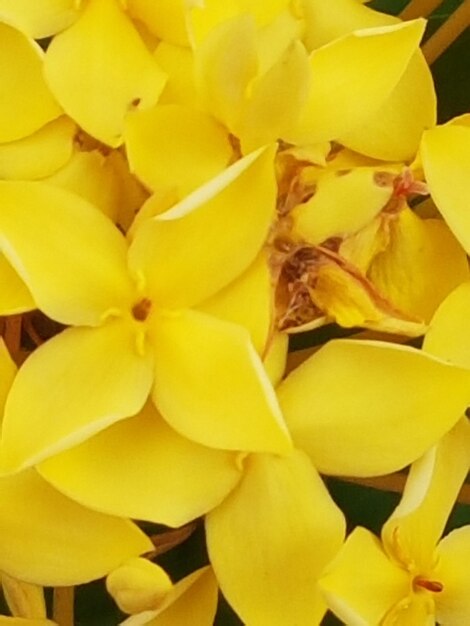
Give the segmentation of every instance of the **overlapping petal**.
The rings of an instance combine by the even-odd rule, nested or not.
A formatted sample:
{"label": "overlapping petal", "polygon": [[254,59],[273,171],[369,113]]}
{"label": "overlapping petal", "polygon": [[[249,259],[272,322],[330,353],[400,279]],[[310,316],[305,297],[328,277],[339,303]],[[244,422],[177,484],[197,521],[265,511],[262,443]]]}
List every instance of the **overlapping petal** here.
{"label": "overlapping petal", "polygon": [[3,571],[1,578],[2,591],[10,611],[13,616],[24,618],[46,618],[46,606],[44,588],[38,585],[22,581],[7,575]]}
{"label": "overlapping petal", "polygon": [[456,423],[465,410],[469,400],[469,384],[468,371],[451,366],[420,351],[405,346],[371,341],[337,340],[328,343],[289,375],[278,388],[278,395],[283,412],[294,442],[308,453],[319,470],[326,473],[362,476],[387,473],[398,469],[417,459]]}
{"label": "overlapping petal", "polygon": [[31,469],[16,475],[0,479],[0,523],[2,530],[2,548],[0,552],[0,569],[10,575],[26,581],[49,586],[63,586],[81,583],[103,576],[126,559],[152,549],[152,543],[139,529],[128,521],[89,511],[58,493]]}
{"label": "overlapping petal", "polygon": [[0,291],[0,309],[1,315],[10,315],[24,312],[36,308],[36,305],[28,288],[15,271],[7,260],[4,254],[0,254],[0,283],[3,287]]}
{"label": "overlapping petal", "polygon": [[443,590],[436,599],[436,618],[439,623],[455,626],[464,626],[468,621],[468,616],[470,612],[470,600],[468,592],[468,565],[470,557],[470,526],[465,526],[454,530],[441,540],[437,550],[438,563],[435,572],[438,579],[445,581]]}
{"label": "overlapping petal", "polygon": [[264,352],[273,321],[273,297],[272,280],[267,256],[264,250],[253,263],[241,276],[215,295],[202,303],[198,308],[203,311],[218,318],[233,322],[246,328],[250,333],[253,344],[260,355]]}
{"label": "overlapping petal", "polygon": [[44,68],[46,79],[55,96],[68,114],[87,132],[108,145],[115,147],[121,145],[124,120],[128,111],[136,108],[147,109],[156,104],[165,83],[165,76],[141,39],[137,31],[122,10],[118,0],[90,0],[79,19],[68,29],[54,38],[47,50]]}
{"label": "overlapping petal", "polygon": [[38,308],[54,319],[65,324],[78,324],[97,325],[110,310],[129,305],[132,289],[127,270],[126,259],[127,246],[124,239],[114,225],[94,207],[76,195],[61,189],[38,182],[0,182],[0,200],[2,208],[0,215],[0,245],[5,255],[30,290]]}
{"label": "overlapping petal", "polygon": [[0,142],[8,142],[23,138],[33,133],[49,122],[60,116],[62,112],[47,86],[43,76],[43,53],[40,47],[25,35],[8,24],[0,23],[0,36],[2,43],[0,51],[0,88],[2,95],[0,102]]}
{"label": "overlapping petal", "polygon": [[4,343],[3,338],[0,341],[0,415],[3,415],[4,408],[7,397],[16,374],[17,369]]}
{"label": "overlapping petal", "polygon": [[127,118],[125,137],[127,154],[131,169],[148,188],[154,191],[160,188],[176,187],[181,198],[218,174],[227,167],[232,156],[232,148],[226,130],[208,114],[188,107],[173,105],[160,105],[148,111],[135,112]]}
{"label": "overlapping petal", "polygon": [[235,454],[203,447],[180,436],[165,423],[149,403],[139,415],[125,420],[108,428],[78,446],[46,460],[37,467],[41,475],[57,489],[85,506],[110,514],[146,520],[174,527],[181,526],[217,506],[236,484],[240,476]]}
{"label": "overlapping petal", "polygon": [[342,544],[345,528],[343,515],[331,499],[324,485],[305,454],[295,450],[290,456],[283,458],[267,455],[251,455],[245,462],[245,474],[240,484],[224,502],[206,517],[206,532],[209,555],[223,593],[245,623],[277,625],[319,623],[326,609],[317,587],[317,580],[325,566],[335,555]]}
{"label": "overlapping petal", "polygon": [[0,179],[29,180],[39,179],[49,176],[64,165],[71,158],[74,146],[73,141],[76,130],[76,126],[68,117],[62,116],[46,125],[31,135],[16,141],[0,144]]}
{"label": "overlapping petal", "polygon": [[187,24],[187,16],[190,6],[194,0],[153,0],[150,2],[147,0],[126,0],[127,10],[132,17],[143,22],[148,29],[161,40],[181,46],[187,46],[189,42]]}
{"label": "overlapping petal", "polygon": [[470,171],[470,128],[459,125],[447,125],[437,127],[426,132],[423,137],[421,147],[421,157],[427,183],[432,197],[442,215],[457,238],[468,253],[470,250],[470,222],[468,210],[469,195],[468,188],[468,183]]}
{"label": "overlapping petal", "polygon": [[175,45],[162,41],[158,46],[154,54],[156,61],[168,77],[165,87],[159,100],[159,104],[173,104],[190,105],[195,106],[198,100],[196,89],[194,71],[194,57],[191,49]]}
{"label": "overlapping petal", "polygon": [[320,587],[329,606],[340,619],[351,626],[359,626],[385,623],[384,619],[392,606],[408,595],[410,589],[408,573],[395,566],[388,558],[379,541],[372,533],[364,528],[357,527],[349,536],[339,554],[320,581]]}
{"label": "overlapping petal", "polygon": [[143,275],[150,298],[164,308],[179,308],[197,304],[216,293],[247,269],[259,252],[266,238],[275,215],[276,186],[273,162],[273,148],[263,148],[238,161],[213,179],[195,191],[168,211],[146,222],[137,230],[129,251],[130,268],[137,274]]}
{"label": "overlapping petal", "polygon": [[5,409],[1,455],[3,471],[14,471],[36,463],[71,446],[79,443],[122,418],[136,414],[142,407],[148,395],[152,380],[152,355],[137,353],[135,331],[125,321],[115,320],[97,328],[69,328],[47,342],[34,352],[23,365],[13,384]]}
{"label": "overlapping petal", "polygon": [[352,149],[378,159],[402,161],[412,161],[418,149],[423,131],[434,126],[436,122],[437,106],[433,80],[430,70],[421,51],[417,51],[412,57],[406,70],[388,98],[376,112],[370,115],[365,123],[340,138],[340,142]]}
{"label": "overlapping petal", "polygon": [[152,396],[163,416],[176,431],[201,444],[221,449],[276,452],[284,453],[290,450],[291,442],[274,391],[260,360],[251,342],[248,331],[235,324],[221,320],[198,311],[187,311],[157,318],[153,324],[152,339],[155,346],[155,380]]}
{"label": "overlapping petal", "polygon": [[77,18],[79,5],[82,0],[41,0],[41,3],[36,0],[0,0],[0,17],[5,20],[14,25],[30,37],[35,39],[39,39],[53,35],[69,26]]}
{"label": "overlapping petal", "polygon": [[300,141],[312,143],[339,138],[362,124],[380,108],[400,80],[419,44],[425,25],[423,20],[416,20],[411,22],[356,31],[315,50],[310,56],[312,77],[312,84],[309,98],[298,127],[291,138],[294,142]]}
{"label": "overlapping petal", "polygon": [[438,444],[411,467],[403,495],[399,505],[382,528],[382,540],[389,557],[399,563],[402,567],[421,572],[430,571],[436,561],[435,548],[443,532],[450,513],[470,466],[470,426],[466,418],[462,418],[454,428],[442,438]]}
{"label": "overlapping petal", "polygon": [[423,348],[426,352],[465,368],[470,369],[470,330],[467,321],[468,312],[470,308],[470,282],[465,282],[453,291],[442,303],[433,317],[424,341]]}

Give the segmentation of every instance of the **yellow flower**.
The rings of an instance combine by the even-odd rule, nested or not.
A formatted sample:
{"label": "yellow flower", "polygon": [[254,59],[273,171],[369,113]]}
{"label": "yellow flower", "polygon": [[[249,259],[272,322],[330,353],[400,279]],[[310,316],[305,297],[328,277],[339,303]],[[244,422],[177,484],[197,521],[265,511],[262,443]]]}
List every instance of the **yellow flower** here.
{"label": "yellow flower", "polygon": [[150,393],[161,412],[175,429],[198,442],[218,448],[284,452],[290,448],[290,440],[273,390],[246,329],[196,309],[250,266],[264,242],[274,214],[275,192],[272,149],[262,149],[239,161],[172,209],[141,224],[129,247],[117,228],[92,206],[68,192],[39,183],[1,183],[0,239],[6,256],[30,290],[37,307],[54,320],[71,326],[36,350],[22,366],[9,394],[3,427],[2,462],[5,470],[16,471],[80,442],[118,420],[138,413]]}
{"label": "yellow flower", "polygon": [[328,606],[349,626],[375,625],[427,626],[436,622],[455,626],[466,623],[470,620],[470,605],[468,593],[468,560],[470,552],[470,526],[465,526],[453,531],[438,543],[451,509],[470,465],[470,428],[465,418],[434,448],[412,466],[401,502],[382,530],[382,545],[369,530],[359,527],[351,533],[339,555],[320,582]]}

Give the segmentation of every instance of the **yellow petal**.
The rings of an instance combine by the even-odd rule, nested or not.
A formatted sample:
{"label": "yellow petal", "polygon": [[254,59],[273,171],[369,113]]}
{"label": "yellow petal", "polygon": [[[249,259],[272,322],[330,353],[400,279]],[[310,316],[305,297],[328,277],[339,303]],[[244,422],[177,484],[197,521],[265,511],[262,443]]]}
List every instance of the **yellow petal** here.
{"label": "yellow petal", "polygon": [[430,326],[424,341],[423,348],[426,352],[465,368],[470,369],[470,329],[467,322],[467,317],[470,306],[470,282],[465,282],[455,289],[442,303],[431,320]]}
{"label": "yellow petal", "polygon": [[313,245],[317,245],[329,238],[337,236],[344,237],[354,233],[369,223],[384,207],[389,200],[393,192],[392,186],[379,186],[375,181],[376,169],[371,167],[359,167],[351,170],[338,170],[326,173],[319,179],[313,197],[305,203],[298,206],[292,211],[293,225],[293,235]]}
{"label": "yellow petal", "polygon": [[203,302],[197,309],[221,319],[233,322],[246,328],[249,332],[254,345],[259,354],[263,355],[271,328],[274,304],[273,300],[274,294],[270,270],[266,253],[263,251],[247,270],[237,279],[211,298]]}
{"label": "yellow petal", "polygon": [[0,340],[0,415],[3,416],[4,408],[7,397],[16,374],[17,370],[16,366],[11,357],[2,337]]}
{"label": "yellow petal", "polygon": [[360,5],[356,0],[330,0],[327,4],[321,0],[301,0],[300,5],[304,14],[305,24],[305,31],[303,39],[309,51],[320,47],[355,30],[363,28],[370,28],[395,24],[399,22],[397,18]]}
{"label": "yellow petal", "polygon": [[0,14],[1,18],[14,25],[30,37],[36,39],[44,38],[52,35],[68,27],[75,20],[78,15],[78,4],[77,0],[41,0],[41,3],[36,0],[0,0]]}
{"label": "yellow petal", "polygon": [[0,89],[3,95],[0,101],[0,142],[10,142],[28,136],[49,122],[60,116],[62,112],[49,90],[43,78],[43,53],[40,47],[33,41],[27,38],[23,33],[4,23],[0,23],[0,37],[2,44],[0,51]]}
{"label": "yellow petal", "polygon": [[0,569],[10,575],[25,581],[46,586],[68,586],[86,582],[104,576],[126,559],[152,549],[151,541],[135,526],[128,521],[89,511],[58,493],[31,469],[14,476],[0,478],[0,521],[4,546],[0,553]]}
{"label": "yellow petal", "polygon": [[82,324],[97,325],[110,309],[128,306],[132,288],[126,265],[127,246],[124,239],[115,226],[94,207],[72,193],[38,182],[0,182],[0,200],[2,207],[0,218],[0,243],[7,258],[31,291],[37,306],[49,316],[65,324]]}
{"label": "yellow petal", "polygon": [[325,566],[335,555],[343,541],[345,526],[343,515],[333,502],[320,478],[305,455],[297,450],[288,457],[283,458],[267,455],[251,455],[245,462],[245,474],[240,484],[224,502],[206,517],[206,533],[209,556],[223,593],[244,623],[283,626],[287,624],[318,624],[326,609],[317,588],[317,580]]}
{"label": "yellow petal", "polygon": [[137,273],[145,276],[150,297],[164,307],[179,308],[196,304],[215,294],[247,269],[259,252],[268,234],[271,223],[275,216],[276,186],[273,163],[273,148],[259,150],[238,161],[215,178],[198,189],[165,213],[145,222],[137,231],[129,251],[129,266]]}
{"label": "yellow petal", "polygon": [[152,611],[147,611],[130,617],[120,624],[123,626],[180,626],[186,624],[193,626],[213,626],[217,605],[218,590],[217,581],[210,567],[203,567],[177,582],[169,592],[159,609]]}
{"label": "yellow petal", "polygon": [[106,157],[98,150],[83,152],[76,152],[67,164],[43,182],[71,191],[87,200],[115,222],[117,218],[122,200],[121,187],[121,181],[117,171],[113,166],[112,160]]}
{"label": "yellow petal", "polygon": [[457,422],[468,404],[469,385],[468,372],[448,365],[419,351],[406,346],[370,341],[336,340],[328,343],[290,374],[278,389],[278,397],[295,444],[310,454],[315,465],[321,472],[355,476],[384,474],[398,469],[417,459]]}
{"label": "yellow petal", "polygon": [[437,112],[436,99],[432,75],[421,51],[417,51],[412,57],[406,70],[388,98],[377,111],[370,116],[364,124],[341,137],[340,142],[352,149],[375,158],[386,160],[407,161],[413,159],[418,149],[423,131],[435,125]]}
{"label": "yellow petal", "polygon": [[186,0],[127,0],[127,10],[132,17],[144,23],[151,33],[166,42],[182,46],[187,46],[189,42],[186,22],[188,10],[191,3]]}
{"label": "yellow petal", "polygon": [[16,617],[0,616],[0,626],[57,626],[57,623],[47,619],[32,619]]}
{"label": "yellow petal", "polygon": [[194,72],[194,58],[192,50],[161,41],[154,54],[154,56],[158,64],[167,75],[168,79],[159,101],[160,104],[177,104],[189,106],[194,106],[197,101],[197,96]]}
{"label": "yellow petal", "polygon": [[466,526],[454,530],[440,542],[437,553],[439,561],[434,573],[437,579],[442,582],[444,588],[436,599],[436,618],[440,624],[448,624],[454,626],[464,626],[469,622],[470,608],[470,598],[468,592],[468,565],[470,557],[470,526]]}
{"label": "yellow petal", "polygon": [[12,615],[22,618],[35,619],[33,618],[46,619],[46,605],[45,601],[44,590],[41,586],[21,581],[9,576],[3,572],[1,575],[1,584],[3,593],[9,609]]}
{"label": "yellow petal", "polygon": [[250,98],[240,119],[235,126],[235,131],[241,140],[242,151],[246,153],[268,143],[275,141],[288,135],[297,122],[299,114],[307,100],[310,77],[308,56],[304,47],[300,42],[294,42],[268,71],[250,84]]}
{"label": "yellow petal", "polygon": [[390,233],[391,238],[386,250],[375,257],[369,268],[368,275],[383,296],[393,303],[397,308],[428,323],[438,306],[453,289],[469,278],[468,264],[466,254],[443,221],[439,219],[421,220],[411,210],[407,209],[400,213],[396,220],[391,224]]}
{"label": "yellow petal", "polygon": [[73,26],[54,38],[47,50],[44,69],[48,84],[65,111],[87,132],[106,144],[115,147],[121,144],[125,116],[129,110],[137,108],[146,109],[155,105],[164,85],[165,77],[133,26],[121,9],[118,0],[90,0],[86,5],[83,13]]}
{"label": "yellow petal", "polygon": [[462,418],[454,428],[442,438],[440,442],[417,462],[412,465],[400,503],[382,529],[382,535],[384,546],[391,558],[404,567],[420,572],[430,572],[435,560],[435,547],[443,531],[449,515],[468,471],[470,463],[470,426],[466,418]]}
{"label": "yellow petal", "polygon": [[45,343],[28,358],[15,379],[6,406],[3,427],[2,455],[1,460],[4,470],[13,471],[35,463],[81,442],[120,419],[138,413],[146,400],[152,380],[152,361],[150,355],[137,355],[135,333],[121,321],[114,321],[98,328],[69,328]]}
{"label": "yellow petal", "polygon": [[164,417],[173,428],[188,438],[207,446],[224,449],[251,451],[264,451],[284,453],[290,449],[290,439],[281,414],[274,391],[263,368],[262,363],[251,343],[248,331],[232,323],[220,320],[199,311],[188,311],[170,316],[162,316],[154,322],[153,337],[155,348],[155,385],[153,391],[153,399]]}
{"label": "yellow petal", "polygon": [[174,527],[181,526],[213,509],[237,483],[240,473],[233,453],[206,448],[178,435],[158,414],[149,403],[140,414],[112,426],[81,444],[41,463],[38,468],[42,476],[58,490],[87,507],[109,514],[146,520]]}
{"label": "yellow petal", "polygon": [[339,554],[320,581],[320,586],[329,607],[338,617],[350,626],[357,626],[383,624],[383,619],[394,605],[408,595],[410,585],[409,574],[389,560],[378,539],[369,531],[358,526],[350,535]]}
{"label": "yellow petal", "polygon": [[232,148],[226,130],[208,114],[180,105],[160,105],[148,111],[136,112],[128,116],[125,133],[126,149],[131,170],[151,190],[175,186],[179,195],[183,197],[218,174],[227,167],[232,156]]}
{"label": "yellow petal", "polygon": [[258,58],[255,23],[251,15],[243,14],[234,19],[224,22],[214,29],[204,41],[195,51],[195,68],[196,82],[205,108],[231,130],[235,128],[243,108],[247,91],[250,81],[256,77],[258,69]]}
{"label": "yellow petal", "polygon": [[268,343],[267,350],[263,359],[263,363],[269,378],[274,387],[277,387],[285,373],[288,354],[288,346],[289,342],[287,333],[277,332],[273,334]]}
{"label": "yellow petal", "polygon": [[424,134],[421,147],[421,154],[426,180],[433,199],[447,223],[468,253],[470,250],[470,223],[468,215],[468,205],[469,197],[468,184],[470,169],[470,128],[458,125],[447,125],[429,130]]}
{"label": "yellow petal", "polygon": [[0,291],[0,311],[1,315],[11,315],[31,310],[37,307],[27,287],[7,260],[3,254],[0,254],[0,283],[2,287]]}
{"label": "yellow petal", "polygon": [[121,611],[131,614],[153,609],[158,606],[172,587],[172,583],[167,573],[158,565],[142,558],[134,557],[121,565],[110,573],[106,580],[106,588],[117,604]]}
{"label": "yellow petal", "polygon": [[69,118],[62,116],[46,125],[31,135],[27,137],[11,142],[0,144],[0,179],[24,179],[33,180],[49,176],[64,165],[72,157],[74,136],[76,131],[76,126]]}
{"label": "yellow petal", "polygon": [[311,55],[312,86],[310,96],[296,131],[292,137],[292,141],[300,140],[312,143],[339,138],[362,124],[380,108],[400,80],[418,46],[426,23],[420,19],[411,22],[356,31],[314,51]]}

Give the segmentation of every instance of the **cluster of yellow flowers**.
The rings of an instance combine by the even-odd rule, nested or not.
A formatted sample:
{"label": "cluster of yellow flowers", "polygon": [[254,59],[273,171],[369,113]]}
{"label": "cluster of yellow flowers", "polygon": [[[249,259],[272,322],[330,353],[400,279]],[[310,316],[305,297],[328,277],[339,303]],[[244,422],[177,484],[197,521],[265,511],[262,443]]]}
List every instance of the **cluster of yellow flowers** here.
{"label": "cluster of yellow flowers", "polygon": [[[470,623],[470,526],[457,529],[438,542],[470,464],[470,433],[465,411],[470,404],[470,273],[470,114],[437,126],[434,85],[420,46],[426,20],[403,21],[349,0],[0,0],[0,315],[4,340],[0,347],[0,401],[3,417],[0,457],[0,568],[4,592],[14,617],[0,617],[0,624],[48,625],[42,586],[72,586],[107,576],[107,588],[132,626],[212,626],[219,588],[242,621],[251,626],[303,626],[320,624],[328,608],[350,626],[461,626]],[[373,478],[411,465],[401,503],[383,528],[382,542],[360,526],[346,536],[346,518],[329,494],[319,474]],[[178,528],[203,517],[210,564],[175,583],[154,560],[156,546],[141,528],[143,521]],[[332,323],[389,334],[390,340],[336,339],[323,345],[295,367],[287,362],[288,336]],[[422,350],[405,344],[406,338],[425,336]]]}

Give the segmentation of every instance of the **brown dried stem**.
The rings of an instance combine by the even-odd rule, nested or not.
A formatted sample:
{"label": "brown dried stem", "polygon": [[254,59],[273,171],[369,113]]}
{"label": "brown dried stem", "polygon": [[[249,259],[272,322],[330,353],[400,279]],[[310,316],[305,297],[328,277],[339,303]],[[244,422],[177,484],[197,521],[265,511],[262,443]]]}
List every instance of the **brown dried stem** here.
{"label": "brown dried stem", "polygon": [[442,25],[429,39],[423,46],[423,53],[428,63],[431,64],[438,59],[441,54],[457,39],[464,30],[470,26],[470,0],[465,0],[448,18]]}
{"label": "brown dried stem", "polygon": [[55,587],[53,593],[53,620],[60,626],[74,626],[74,587]]}
{"label": "brown dried stem", "polygon": [[443,0],[411,0],[400,14],[400,18],[404,20],[411,20],[420,17],[425,17],[430,14],[441,4],[442,4]]}

